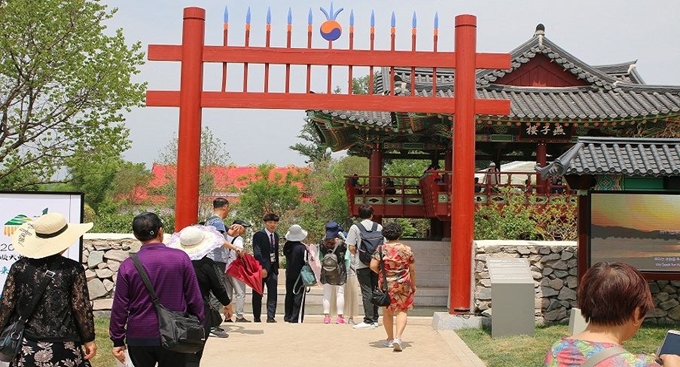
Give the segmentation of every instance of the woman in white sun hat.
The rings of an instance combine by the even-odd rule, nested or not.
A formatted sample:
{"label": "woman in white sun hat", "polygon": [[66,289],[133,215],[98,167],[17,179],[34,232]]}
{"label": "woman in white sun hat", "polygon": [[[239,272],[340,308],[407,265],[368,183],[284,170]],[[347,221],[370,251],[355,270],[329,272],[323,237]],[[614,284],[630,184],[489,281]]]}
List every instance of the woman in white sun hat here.
{"label": "woman in white sun hat", "polygon": [[91,366],[89,360],[96,355],[95,332],[92,308],[90,303],[86,278],[81,264],[61,255],[70,247],[86,232],[92,228],[93,223],[68,223],[63,215],[58,213],[48,213],[33,221],[25,223],[12,235],[12,243],[15,249],[22,257],[11,266],[0,301],[0,328],[18,319],[21,312],[29,307],[44,278],[47,284],[26,323],[22,345],[11,365],[31,366],[61,364],[71,366]]}
{"label": "woman in white sun hat", "polygon": [[[223,284],[221,272],[215,263],[206,255],[224,244],[224,237],[212,226],[197,225],[183,228],[180,232],[173,234],[167,246],[182,250],[189,255],[193,265],[204,302],[205,320],[205,333],[206,337],[210,335],[210,327],[220,325],[222,321],[218,311],[214,321],[211,316],[209,297],[211,291],[224,307],[224,312],[228,317],[232,317],[231,301]],[[203,352],[203,348],[196,353],[187,355],[186,362],[187,367],[199,366]]]}
{"label": "woman in white sun hat", "polygon": [[304,317],[304,302],[303,297],[305,292],[303,284],[297,280],[306,261],[305,257],[307,254],[307,247],[303,242],[309,233],[297,224],[296,224],[291,226],[285,236],[286,242],[283,248],[283,253],[286,258],[286,292],[284,306],[285,306],[284,321],[292,323],[302,322],[301,317]]}

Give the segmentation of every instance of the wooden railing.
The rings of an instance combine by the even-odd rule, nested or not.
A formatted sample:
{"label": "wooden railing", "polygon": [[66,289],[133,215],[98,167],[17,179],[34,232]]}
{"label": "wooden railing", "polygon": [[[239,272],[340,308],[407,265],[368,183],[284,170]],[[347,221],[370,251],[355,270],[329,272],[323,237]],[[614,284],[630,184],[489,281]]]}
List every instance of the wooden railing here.
{"label": "wooden railing", "polygon": [[[451,172],[441,171],[430,171],[421,176],[346,176],[346,188],[349,207],[351,215],[357,215],[359,206],[363,204],[371,204],[374,209],[374,215],[388,217],[435,218],[447,221],[450,215]],[[537,174],[533,172],[499,172],[491,173],[484,171],[475,173],[475,190],[472,199],[477,205],[487,205],[493,203],[503,204],[507,197],[508,192],[525,194],[527,205],[546,205],[558,198],[561,203],[566,195],[575,201],[575,196],[566,184],[542,180],[537,182]],[[375,185],[379,182],[383,185]]]}

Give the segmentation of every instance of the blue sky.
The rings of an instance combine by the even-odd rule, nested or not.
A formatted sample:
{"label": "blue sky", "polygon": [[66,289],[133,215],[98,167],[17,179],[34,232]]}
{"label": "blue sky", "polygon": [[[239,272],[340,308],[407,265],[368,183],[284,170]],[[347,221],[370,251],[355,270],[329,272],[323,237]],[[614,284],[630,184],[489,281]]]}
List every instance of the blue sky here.
{"label": "blue sky", "polygon": [[[600,1],[578,0],[563,2],[528,0],[518,1],[496,0],[444,1],[436,0],[404,1],[371,1],[346,0],[333,2],[335,8],[344,8],[337,18],[345,33],[333,46],[346,49],[350,9],[355,13],[355,48],[368,48],[369,13],[375,10],[376,32],[376,48],[388,49],[391,12],[395,12],[397,23],[397,49],[410,49],[411,18],[416,10],[418,25],[418,50],[430,50],[432,46],[432,30],[435,11],[439,17],[439,50],[453,51],[454,17],[460,14],[477,15],[477,39],[479,52],[508,52],[531,37],[538,22],[545,25],[547,37],[575,56],[592,65],[607,64],[638,60],[637,70],[648,84],[680,85],[680,23],[676,20],[680,11],[680,1],[673,0],[637,1]],[[314,20],[314,47],[326,47],[327,43],[319,36],[318,27],[326,19],[318,7],[329,8],[330,1],[291,0],[287,1],[256,0],[219,2],[215,1],[103,0],[104,4],[120,9],[117,14],[107,25],[112,29],[123,28],[128,43],[140,41],[146,51],[148,44],[181,44],[182,8],[193,6],[206,8],[206,45],[222,44],[222,20],[225,5],[229,8],[230,44],[242,46],[246,11],[250,5],[252,18],[251,45],[264,46],[264,32],[267,9],[272,8],[272,45],[285,46],[286,17],[290,6],[293,17],[293,47],[305,47],[307,15],[311,7]],[[303,125],[304,111],[223,109],[203,109],[203,124],[225,143],[232,161],[239,166],[269,162],[278,165],[303,165],[304,157],[287,148],[300,140],[296,137]],[[135,109],[126,115],[133,145],[124,155],[127,160],[146,163],[149,167],[159,156],[158,152],[176,135],[178,128],[178,108],[147,107]],[[136,80],[148,82],[151,90],[175,90],[179,89],[180,71],[178,63],[147,61]],[[221,78],[220,65],[207,65],[204,70],[204,89],[218,89]],[[249,87],[250,91],[262,91],[262,67],[250,66]],[[270,75],[270,90],[283,90],[283,67],[272,67]],[[313,68],[312,90],[325,91],[325,67]],[[242,69],[235,65],[229,68],[229,89],[233,90],[242,84]],[[303,69],[294,69],[292,90],[303,91],[305,82]],[[346,85],[346,69],[334,68],[333,85]]]}

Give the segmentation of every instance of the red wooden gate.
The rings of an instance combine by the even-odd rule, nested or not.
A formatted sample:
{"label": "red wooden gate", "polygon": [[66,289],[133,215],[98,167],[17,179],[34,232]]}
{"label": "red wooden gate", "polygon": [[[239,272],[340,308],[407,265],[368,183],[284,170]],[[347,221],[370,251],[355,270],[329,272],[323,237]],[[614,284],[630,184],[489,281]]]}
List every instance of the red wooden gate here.
{"label": "red wooden gate", "polygon": [[[510,102],[506,100],[484,100],[475,98],[476,69],[510,69],[510,55],[476,53],[476,17],[472,15],[460,15],[455,18],[455,52],[437,51],[438,26],[435,18],[433,51],[416,51],[416,19],[414,13],[411,50],[403,51],[395,50],[395,17],[392,13],[390,50],[374,50],[374,18],[371,16],[370,50],[358,50],[353,48],[354,34],[353,13],[350,17],[348,49],[334,49],[330,40],[328,49],[312,49],[312,19],[310,11],[307,28],[307,47],[297,48],[291,45],[292,18],[289,11],[287,30],[287,43],[285,47],[270,46],[270,14],[267,15],[266,44],[262,46],[250,46],[250,12],[247,17],[244,46],[228,45],[228,19],[225,9],[224,45],[210,46],[204,44],[205,28],[205,10],[197,7],[184,8],[182,45],[149,45],[148,58],[153,61],[181,61],[181,91],[147,91],[146,106],[180,107],[177,170],[183,174],[178,175],[176,205],[176,227],[180,229],[197,221],[201,120],[202,108],[230,108],[328,110],[354,109],[368,111],[392,111],[454,114],[453,147],[452,222],[451,271],[450,278],[449,309],[451,313],[469,311],[471,306],[471,267],[474,207],[473,203],[475,146],[474,123],[476,114],[504,115],[509,113]],[[369,86],[373,85],[373,68],[378,67],[391,67],[390,90],[394,90],[394,67],[410,67],[414,75],[416,68],[430,68],[435,74],[433,89],[436,89],[436,68],[455,68],[454,99],[431,93],[431,97],[416,96],[374,95],[356,95],[352,94],[352,67],[369,67],[370,75]],[[220,91],[203,91],[203,63],[223,63],[222,86]],[[310,93],[311,65],[328,66],[327,94]],[[227,63],[235,63],[244,65],[244,79],[241,91],[227,91]],[[264,92],[248,92],[248,64],[264,64]],[[302,93],[290,92],[290,65],[307,66],[306,92]],[[348,67],[348,94],[331,94],[333,66]],[[269,65],[285,65],[285,92],[269,92]]]}

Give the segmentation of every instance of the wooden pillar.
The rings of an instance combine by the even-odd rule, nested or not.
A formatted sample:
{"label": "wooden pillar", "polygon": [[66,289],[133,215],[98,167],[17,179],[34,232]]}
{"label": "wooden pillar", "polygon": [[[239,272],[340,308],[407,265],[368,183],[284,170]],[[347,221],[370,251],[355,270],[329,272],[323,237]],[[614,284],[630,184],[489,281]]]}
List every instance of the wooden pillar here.
{"label": "wooden pillar", "polygon": [[456,76],[454,83],[455,107],[455,117],[452,136],[453,142],[453,166],[456,172],[452,179],[451,194],[452,203],[451,210],[451,229],[452,235],[451,240],[449,306],[449,313],[467,312],[471,309],[472,251],[474,228],[474,203],[472,199],[474,192],[475,137],[476,35],[476,17],[472,15],[460,15],[455,17],[455,42]]}
{"label": "wooden pillar", "polygon": [[[546,144],[543,140],[537,144],[536,153],[536,163],[540,165],[540,167],[545,167],[547,162],[547,153]],[[537,173],[536,179],[537,191],[535,191],[539,194],[545,194],[547,191],[546,187],[548,182],[543,180],[540,173]]]}
{"label": "wooden pillar", "polygon": [[189,7],[184,9],[181,59],[181,78],[179,112],[178,154],[177,161],[177,187],[175,211],[175,229],[178,230],[197,222],[199,193],[200,155],[201,133],[201,119],[202,113],[201,98],[203,83],[203,52],[205,33],[205,10],[197,7]]}
{"label": "wooden pillar", "polygon": [[588,268],[588,246],[590,234],[590,211],[591,211],[589,198],[587,190],[579,190],[576,191],[578,196],[577,207],[577,239],[578,277],[579,281]]}
{"label": "wooden pillar", "polygon": [[[453,154],[452,150],[446,150],[444,157],[444,170],[448,173],[445,179],[445,183],[451,187],[453,178]],[[452,226],[450,220],[441,222],[442,232],[441,234],[442,238],[451,238],[451,230]],[[451,212],[450,208],[451,200],[449,200],[449,212]]]}
{"label": "wooden pillar", "polygon": [[[383,156],[383,152],[380,144],[376,143],[371,151],[369,163],[369,194],[372,196],[382,196],[382,176]],[[378,215],[373,215],[373,221],[381,223],[382,216]]]}

